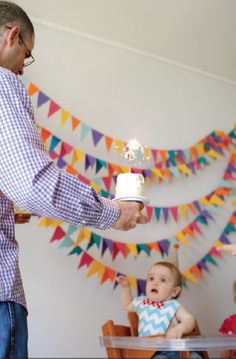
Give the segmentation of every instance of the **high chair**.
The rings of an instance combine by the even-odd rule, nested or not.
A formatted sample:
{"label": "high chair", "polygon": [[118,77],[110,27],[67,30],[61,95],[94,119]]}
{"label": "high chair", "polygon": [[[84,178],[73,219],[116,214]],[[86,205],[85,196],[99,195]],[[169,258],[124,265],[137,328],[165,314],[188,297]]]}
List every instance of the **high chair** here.
{"label": "high chair", "polygon": [[[102,327],[102,332],[104,336],[134,336],[134,337],[138,336],[138,318],[136,312],[128,312],[128,320],[130,326],[120,325],[114,324],[113,320],[107,320]],[[112,348],[106,347],[107,358],[111,359],[126,358],[130,358],[128,359],[134,358],[141,359],[151,358],[154,353],[158,351],[154,350],[142,350],[138,349],[118,348]],[[182,338],[188,337],[201,336],[201,332],[200,331],[197,322],[196,325],[192,332],[186,335]],[[189,359],[190,355],[189,351],[180,351],[180,359]],[[201,351],[200,354],[205,359],[209,358],[207,351]],[[164,335],[158,335],[157,337],[161,337]]]}

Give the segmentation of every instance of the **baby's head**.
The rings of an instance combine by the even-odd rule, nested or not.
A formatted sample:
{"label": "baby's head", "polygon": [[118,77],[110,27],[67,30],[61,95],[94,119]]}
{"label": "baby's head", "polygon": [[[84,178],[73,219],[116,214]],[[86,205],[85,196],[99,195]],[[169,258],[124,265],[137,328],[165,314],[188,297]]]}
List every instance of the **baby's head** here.
{"label": "baby's head", "polygon": [[164,301],[175,298],[178,298],[181,292],[182,288],[182,276],[180,272],[176,266],[171,263],[162,261],[163,262],[158,262],[153,265],[150,269],[147,276],[146,289],[146,294],[148,298],[154,301]]}

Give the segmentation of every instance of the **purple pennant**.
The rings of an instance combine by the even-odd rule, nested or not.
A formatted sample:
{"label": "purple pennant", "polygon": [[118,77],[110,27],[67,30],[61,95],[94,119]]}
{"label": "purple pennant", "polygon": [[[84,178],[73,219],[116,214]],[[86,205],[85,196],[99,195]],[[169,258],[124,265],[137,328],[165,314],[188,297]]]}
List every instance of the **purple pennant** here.
{"label": "purple pennant", "polygon": [[163,209],[162,207],[164,218],[165,223],[167,223],[169,211],[169,208],[165,207]]}
{"label": "purple pennant", "polygon": [[92,136],[95,147],[96,146],[104,135],[101,133],[93,129],[92,130]]}
{"label": "purple pennant", "polygon": [[201,212],[201,207],[198,201],[194,201],[193,204],[195,208],[196,208],[198,212]]}
{"label": "purple pennant", "polygon": [[86,170],[90,167],[94,168],[93,167],[96,161],[96,158],[90,155],[86,154],[85,161],[85,170]]}
{"label": "purple pennant", "polygon": [[68,164],[60,157],[59,156],[57,163],[58,167],[62,169]]}
{"label": "purple pennant", "polygon": [[182,150],[178,150],[177,153],[177,155],[179,159],[181,162],[185,162],[185,156],[183,151]]}
{"label": "purple pennant", "polygon": [[215,152],[220,153],[218,154],[224,155],[224,151],[219,147],[215,146],[217,147],[214,147]]}
{"label": "purple pennant", "polygon": [[168,240],[167,239],[163,239],[163,240],[158,241],[158,244],[161,250],[162,256],[167,255],[168,255],[168,252],[170,244]]}
{"label": "purple pennant", "polygon": [[151,179],[151,171],[149,170],[143,170],[142,173],[145,178],[147,178]]}
{"label": "purple pennant", "polygon": [[49,101],[50,98],[43,93],[41,92],[39,92],[37,102],[37,107],[39,107],[48,101]]}
{"label": "purple pennant", "polygon": [[190,169],[193,174],[196,174],[196,170],[193,162],[191,162],[193,161],[189,162],[187,167]]}
{"label": "purple pennant", "polygon": [[108,247],[110,254],[112,254],[113,248],[113,243],[110,239],[104,238],[103,237],[103,241],[105,241],[107,247]]}
{"label": "purple pennant", "polygon": [[209,272],[209,270],[204,260],[203,259],[201,260],[198,262],[197,261],[197,265],[198,265],[200,269],[204,269]]}
{"label": "purple pennant", "polygon": [[219,239],[222,243],[226,244],[230,244],[231,243],[225,234],[224,233],[222,234],[221,235]]}
{"label": "purple pennant", "polygon": [[236,171],[235,167],[231,164],[229,164],[227,168],[227,172],[231,172],[229,173],[233,172],[236,172]]}
{"label": "purple pennant", "polygon": [[103,237],[102,242],[101,257],[103,256],[108,247],[105,237],[104,239]]}
{"label": "purple pennant", "polygon": [[137,279],[137,284],[138,296],[142,295],[146,295],[146,289],[145,291],[146,285],[146,280],[141,279]]}
{"label": "purple pennant", "polygon": [[203,216],[207,221],[207,219],[211,220],[215,220],[214,219],[209,213],[207,210],[205,210],[201,212],[200,215]]}

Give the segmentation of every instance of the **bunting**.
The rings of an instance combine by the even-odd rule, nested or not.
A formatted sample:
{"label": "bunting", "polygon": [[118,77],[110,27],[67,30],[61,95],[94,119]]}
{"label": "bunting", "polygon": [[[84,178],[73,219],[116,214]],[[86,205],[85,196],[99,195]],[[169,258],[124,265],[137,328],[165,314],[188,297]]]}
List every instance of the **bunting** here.
{"label": "bunting", "polygon": [[[146,147],[144,149],[147,156],[151,158],[155,168],[174,167],[178,167],[178,171],[187,174],[192,173],[199,165],[203,167],[207,165],[209,158],[220,159],[225,149],[236,139],[234,128],[227,135],[222,131],[214,131],[200,140],[194,145],[189,148],[165,150]],[[22,81],[25,85],[28,91],[29,96],[36,102],[36,108],[43,106],[48,106],[47,118],[51,120],[55,114],[60,112],[60,123],[62,127],[66,122],[70,121],[72,131],[79,131],[79,137],[82,142],[87,136],[91,136],[92,144],[96,147],[98,144],[103,142],[105,150],[109,152],[113,146],[119,155],[123,155],[127,142],[113,138],[95,129],[90,127],[64,109],[52,99],[48,96],[34,84],[23,77]],[[203,156],[207,154],[207,158]],[[172,176],[174,171],[172,170]]]}
{"label": "bunting", "polygon": [[[222,254],[216,249],[223,244],[227,244],[231,243],[229,237],[231,233],[236,232],[236,211],[234,211],[228,221],[220,236],[206,254],[199,260],[181,273],[185,281],[185,287],[187,287],[187,282],[190,282],[196,285],[199,285],[199,280],[205,280],[204,271],[210,272],[211,265],[218,266],[218,260],[222,259]],[[87,277],[90,277],[96,274],[102,284],[108,281],[113,284],[113,288],[117,287],[118,283],[115,279],[121,274],[125,274],[105,265],[86,252],[88,251],[83,249],[79,246],[78,246],[68,253],[69,256],[76,254],[80,259],[77,268],[87,267]],[[137,295],[145,294],[146,280],[127,275],[131,288],[137,292]],[[55,230],[50,241],[50,242],[59,241],[66,235],[66,233],[59,225]],[[73,229],[69,228],[67,234],[73,232]],[[101,242],[96,238],[94,238],[95,243]],[[139,249],[139,251],[143,249],[142,244]],[[106,247],[110,247],[108,243]]]}

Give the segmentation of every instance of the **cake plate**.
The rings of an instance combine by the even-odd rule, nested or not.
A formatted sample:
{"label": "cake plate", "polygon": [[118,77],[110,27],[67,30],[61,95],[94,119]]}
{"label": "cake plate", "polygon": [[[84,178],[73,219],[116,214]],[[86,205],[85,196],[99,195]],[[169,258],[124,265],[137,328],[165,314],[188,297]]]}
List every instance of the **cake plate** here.
{"label": "cake plate", "polygon": [[130,201],[141,202],[145,205],[146,205],[150,202],[149,201],[146,197],[142,196],[118,196],[113,199],[113,200],[126,201]]}

